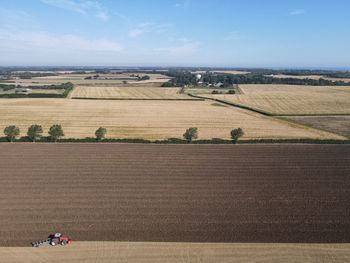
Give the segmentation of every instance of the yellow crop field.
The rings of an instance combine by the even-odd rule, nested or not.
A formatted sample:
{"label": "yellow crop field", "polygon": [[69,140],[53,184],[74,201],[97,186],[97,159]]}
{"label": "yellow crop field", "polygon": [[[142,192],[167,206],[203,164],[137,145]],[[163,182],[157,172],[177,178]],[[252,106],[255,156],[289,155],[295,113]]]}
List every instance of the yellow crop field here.
{"label": "yellow crop field", "polygon": [[106,263],[114,262],[147,263],[204,262],[202,263],[222,262],[251,262],[278,263],[282,262],[295,263],[303,262],[316,263],[322,262],[333,263],[341,263],[350,261],[350,244],[272,244],[230,243],[183,243],[129,242],[73,242],[72,245],[64,247],[62,246],[53,248],[48,246],[44,246],[39,249],[27,247],[0,247],[0,253],[4,262],[11,263],[31,263],[44,262],[38,259],[44,258],[46,262],[52,262],[60,258],[61,261],[68,262],[84,262],[88,263],[97,262]]}
{"label": "yellow crop field", "polygon": [[67,137],[76,138],[93,137],[96,129],[101,126],[107,128],[109,138],[129,138],[164,139],[173,137],[180,138],[186,129],[190,127],[198,127],[200,139],[223,138],[229,139],[231,129],[239,127],[243,128],[245,133],[244,138],[294,138],[345,139],[342,136],[309,128],[282,120],[275,119],[232,107],[219,107],[208,101],[139,101],[117,100],[83,100],[61,99],[1,99],[0,104],[0,132],[8,125],[17,125],[21,130],[21,135],[25,135],[28,127],[33,124],[41,124],[46,132],[52,124],[61,124]]}
{"label": "yellow crop field", "polygon": [[228,95],[206,95],[206,97],[216,98],[235,103],[248,106],[257,109],[275,114],[285,114],[289,115],[308,114],[350,114],[350,86],[348,87],[303,86],[291,85],[238,85],[244,94]]}
{"label": "yellow crop field", "polygon": [[110,99],[170,99],[194,99],[187,95],[179,93],[179,88],[174,88],[140,87],[114,87],[92,86],[77,86],[71,94],[71,98],[87,98]]}

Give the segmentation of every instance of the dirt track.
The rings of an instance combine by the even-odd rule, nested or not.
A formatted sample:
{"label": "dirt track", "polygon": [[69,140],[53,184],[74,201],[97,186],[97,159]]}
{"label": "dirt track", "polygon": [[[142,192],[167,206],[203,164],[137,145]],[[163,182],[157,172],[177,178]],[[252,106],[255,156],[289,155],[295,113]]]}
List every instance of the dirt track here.
{"label": "dirt track", "polygon": [[44,238],[52,232],[59,231],[69,235],[75,240],[92,241],[110,240],[129,241],[229,242],[350,242],[350,146],[318,146],[288,145],[273,146],[253,145],[240,146],[132,145],[109,144],[0,144],[0,246],[27,246],[30,241]]}
{"label": "dirt track", "polygon": [[74,242],[72,245],[64,247],[60,246],[55,247],[47,246],[41,247],[40,249],[28,247],[0,247],[1,262],[12,263],[44,263],[57,261],[73,263],[109,263],[113,262],[142,263],[219,263],[243,263],[241,262],[278,263],[284,262],[293,263],[298,263],[302,262],[313,263],[339,263],[350,262],[350,244],[249,244],[233,243],[235,244],[211,243],[164,243],[142,242]]}

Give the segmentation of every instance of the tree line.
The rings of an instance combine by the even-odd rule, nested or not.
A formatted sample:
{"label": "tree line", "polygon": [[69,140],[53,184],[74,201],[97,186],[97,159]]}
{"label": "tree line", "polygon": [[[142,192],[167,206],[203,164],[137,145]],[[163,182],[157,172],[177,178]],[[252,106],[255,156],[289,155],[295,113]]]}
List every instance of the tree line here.
{"label": "tree line", "polygon": [[[26,134],[30,141],[34,142],[42,140],[43,135],[43,130],[42,126],[37,124],[32,124],[28,129]],[[50,127],[48,131],[50,141],[57,142],[61,138],[65,136],[62,126],[58,124],[55,124]],[[14,125],[10,125],[12,126],[7,126],[4,130],[4,134],[9,142],[13,142],[20,134],[20,128]],[[187,129],[183,135],[183,138],[189,143],[198,138],[198,128],[192,127]],[[235,143],[244,135],[243,129],[239,128],[233,129],[230,133],[232,142]],[[107,128],[99,127],[95,132],[95,137],[97,141],[101,141],[106,138],[107,132]]]}
{"label": "tree line", "polygon": [[[184,139],[191,143],[193,140],[198,138],[198,128],[194,127],[190,127],[192,128],[188,128],[183,135]],[[235,143],[244,135],[244,132],[242,128],[238,128],[236,129],[232,129],[230,133],[232,142]]]}
{"label": "tree line", "polygon": [[[33,142],[40,141],[40,140],[43,136],[43,129],[41,125],[33,124],[28,128],[27,133],[27,137]],[[49,137],[50,140],[56,142],[61,138],[65,136],[62,126],[58,124],[55,124],[50,127],[48,131]],[[10,125],[12,126],[7,126],[4,130],[4,134],[9,142],[13,142],[20,134],[20,128],[14,125]],[[98,141],[104,139],[107,133],[107,132],[106,128],[100,127],[95,132],[95,136]]]}
{"label": "tree line", "polygon": [[16,88],[22,88],[35,89],[39,89],[60,90],[64,89],[65,90],[74,88],[74,84],[70,82],[66,82],[68,83],[57,84],[59,85],[54,84],[50,85],[37,85],[25,86],[10,84],[0,84],[0,89],[7,91]]}
{"label": "tree line", "polygon": [[[238,75],[221,73],[214,73],[209,72],[202,74],[201,82],[207,83],[212,85],[222,82],[224,87],[232,86],[234,84],[275,84],[298,85],[323,86],[345,86],[350,85],[343,81],[333,81],[321,78],[319,79],[300,79],[289,77],[291,78],[275,78],[271,76],[267,76],[263,74],[256,73],[242,74]],[[194,85],[194,86],[198,84],[196,76],[189,71],[170,71],[165,74],[173,79],[163,84],[163,87],[181,87],[190,85]]]}

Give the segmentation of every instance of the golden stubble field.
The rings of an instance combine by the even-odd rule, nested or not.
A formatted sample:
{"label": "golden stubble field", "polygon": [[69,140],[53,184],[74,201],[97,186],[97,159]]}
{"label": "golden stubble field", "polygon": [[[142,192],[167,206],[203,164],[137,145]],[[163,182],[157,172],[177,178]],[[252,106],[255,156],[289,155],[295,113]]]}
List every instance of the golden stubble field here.
{"label": "golden stubble field", "polygon": [[165,243],[143,242],[73,242],[72,245],[64,247],[55,247],[45,246],[40,248],[20,247],[12,247],[0,248],[0,254],[3,261],[9,263],[27,263],[50,262],[57,261],[58,257],[60,261],[73,263],[82,262],[87,263],[98,262],[105,263],[109,262],[154,263],[173,263],[178,262],[195,263],[200,262],[205,263],[228,262],[245,262],[278,263],[282,262],[295,263],[303,262],[314,263],[341,263],[350,261],[350,244],[344,244],[244,244],[238,243],[234,244],[212,243]]}
{"label": "golden stubble field", "polygon": [[23,136],[30,124],[41,124],[46,131],[52,124],[61,124],[67,137],[78,138],[93,137],[96,129],[101,126],[108,128],[108,137],[117,138],[140,138],[151,139],[181,138],[185,130],[190,127],[198,127],[200,139],[223,138],[230,138],[230,132],[233,128],[242,127],[245,132],[245,138],[307,138],[330,139],[344,139],[341,136],[290,123],[286,121],[275,119],[232,107],[227,107],[207,101],[130,101],[108,100],[83,100],[61,99],[2,99],[0,103],[0,128],[1,132],[7,125],[16,125],[20,127]]}
{"label": "golden stubble field", "polygon": [[289,85],[238,85],[244,94],[228,95],[206,95],[206,97],[216,98],[243,105],[278,115],[279,114],[295,115],[302,114],[350,114],[350,86],[346,87],[307,86]]}
{"label": "golden stubble field", "polygon": [[159,99],[172,100],[180,99],[182,100],[189,99],[193,100],[194,99],[185,94],[179,94],[179,88],[171,88],[149,87],[119,87],[91,86],[77,86],[71,94],[71,98],[86,98],[109,99],[151,99],[155,100]]}

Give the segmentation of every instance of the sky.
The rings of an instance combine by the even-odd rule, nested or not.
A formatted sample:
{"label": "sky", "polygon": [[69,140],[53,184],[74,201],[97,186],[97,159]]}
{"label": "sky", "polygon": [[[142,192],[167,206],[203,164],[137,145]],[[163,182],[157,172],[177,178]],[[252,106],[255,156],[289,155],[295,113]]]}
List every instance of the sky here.
{"label": "sky", "polygon": [[0,9],[0,66],[201,66],[224,67],[279,67],[283,68],[322,67],[350,67],[350,1],[346,0],[1,0]]}

